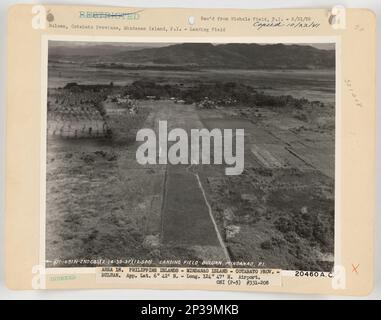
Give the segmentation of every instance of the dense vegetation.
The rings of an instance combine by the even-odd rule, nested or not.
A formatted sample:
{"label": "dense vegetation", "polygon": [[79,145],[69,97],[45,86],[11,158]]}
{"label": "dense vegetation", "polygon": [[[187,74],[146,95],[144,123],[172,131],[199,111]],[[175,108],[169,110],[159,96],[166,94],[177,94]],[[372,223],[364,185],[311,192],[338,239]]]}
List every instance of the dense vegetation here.
{"label": "dense vegetation", "polygon": [[269,95],[256,90],[249,86],[232,82],[219,82],[199,85],[191,87],[183,87],[180,85],[160,84],[150,81],[134,81],[131,85],[126,87],[125,93],[130,95],[133,99],[144,99],[148,97],[163,98],[169,98],[173,97],[177,99],[182,99],[186,103],[197,103],[206,98],[214,100],[221,101],[228,99],[233,99],[240,103],[250,106],[270,106],[277,107],[288,106],[301,107],[309,100],[295,98],[289,95],[277,96]]}

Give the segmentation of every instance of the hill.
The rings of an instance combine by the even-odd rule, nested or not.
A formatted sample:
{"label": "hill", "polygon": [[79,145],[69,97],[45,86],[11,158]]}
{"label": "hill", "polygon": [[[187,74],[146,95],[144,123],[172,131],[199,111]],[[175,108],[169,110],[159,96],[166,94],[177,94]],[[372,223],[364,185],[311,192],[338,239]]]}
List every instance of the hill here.
{"label": "hill", "polygon": [[73,48],[55,47],[50,52],[49,59],[56,59],[72,57],[76,60],[86,56],[86,61],[98,61],[106,62],[147,65],[171,65],[192,66],[204,68],[228,68],[251,69],[331,69],[335,67],[335,51],[318,49],[308,45],[262,44],[222,44],[216,45],[209,43],[185,43],[181,44],[175,44],[161,47],[143,48],[125,48],[112,45],[92,45],[88,47]]}

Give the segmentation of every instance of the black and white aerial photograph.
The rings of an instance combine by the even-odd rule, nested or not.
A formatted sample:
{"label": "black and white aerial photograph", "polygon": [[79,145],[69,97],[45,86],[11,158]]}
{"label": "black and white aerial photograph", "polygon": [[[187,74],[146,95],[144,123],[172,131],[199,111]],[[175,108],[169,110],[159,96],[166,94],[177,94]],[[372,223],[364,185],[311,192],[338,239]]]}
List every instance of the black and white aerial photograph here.
{"label": "black and white aerial photograph", "polygon": [[331,271],[334,263],[335,181],[335,43],[195,43],[67,41],[48,40],[48,57],[46,147],[46,208],[45,251],[46,267],[128,266],[132,261],[135,265],[208,267],[215,266],[270,268],[288,270]]}

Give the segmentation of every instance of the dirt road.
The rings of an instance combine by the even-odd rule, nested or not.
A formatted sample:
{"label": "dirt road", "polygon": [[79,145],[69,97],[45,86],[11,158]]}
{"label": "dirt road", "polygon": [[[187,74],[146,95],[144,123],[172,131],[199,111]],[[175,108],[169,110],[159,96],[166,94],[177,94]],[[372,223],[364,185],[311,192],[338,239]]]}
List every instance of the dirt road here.
{"label": "dirt road", "polygon": [[[226,249],[210,211],[211,210],[206,197],[203,193],[201,181],[197,177],[190,165],[177,165],[167,164],[165,173],[162,192],[161,229],[161,241],[164,246],[183,246],[187,248],[191,248],[203,259],[208,259],[215,258],[224,261],[229,259]],[[191,105],[176,104],[170,101],[161,101],[155,103],[154,109],[150,115],[149,120],[157,135],[159,121],[167,121],[168,131],[174,128],[181,128],[187,131],[190,136],[190,129],[199,129],[204,127],[198,116],[195,106]]]}

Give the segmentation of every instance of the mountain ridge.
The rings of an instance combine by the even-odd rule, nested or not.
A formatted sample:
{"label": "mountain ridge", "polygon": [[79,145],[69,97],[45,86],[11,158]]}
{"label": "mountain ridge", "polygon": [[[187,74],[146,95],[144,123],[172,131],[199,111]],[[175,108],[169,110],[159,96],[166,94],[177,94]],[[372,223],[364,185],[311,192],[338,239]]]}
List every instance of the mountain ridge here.
{"label": "mountain ridge", "polygon": [[257,69],[333,69],[335,66],[335,51],[319,49],[309,45],[261,44],[246,44],[240,43],[220,44],[216,45],[209,43],[182,43],[159,47],[128,49],[112,45],[94,45],[86,47],[55,47],[49,48],[49,59],[55,59],[72,57],[74,59],[81,59],[81,56],[86,57],[86,60],[105,62],[124,63],[148,65],[182,65],[195,66],[203,68],[220,68]]}

